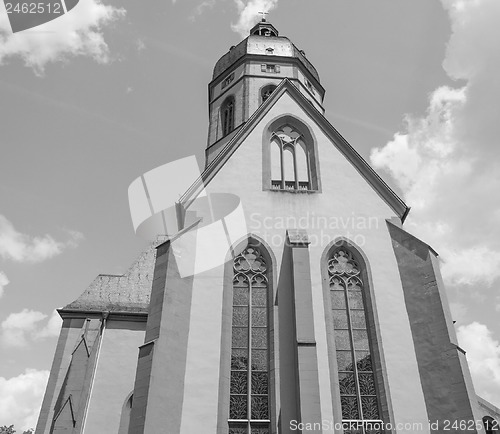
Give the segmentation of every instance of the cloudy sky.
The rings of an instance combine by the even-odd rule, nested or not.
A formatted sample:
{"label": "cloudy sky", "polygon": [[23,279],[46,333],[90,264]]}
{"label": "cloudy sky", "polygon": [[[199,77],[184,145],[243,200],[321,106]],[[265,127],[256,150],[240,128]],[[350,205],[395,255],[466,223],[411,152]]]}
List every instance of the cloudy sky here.
{"label": "cloudy sky", "polygon": [[3,3],[0,7],[0,357],[0,426],[14,424],[19,430],[34,426],[48,375],[60,323],[53,310],[74,300],[98,273],[122,273],[146,243],[134,236],[128,208],[127,187],[137,176],[163,163],[194,154],[202,162],[207,130],[207,86],[216,60],[245,36],[258,11],[270,10],[269,18],[284,35],[289,36],[317,67],[326,90],[326,117],[413,208],[405,227],[438,250],[461,345],[467,352],[477,392],[500,407],[500,147],[496,140],[500,110],[500,33],[497,23],[500,10],[499,0],[312,0],[190,0],[137,2],[129,0],[83,0],[65,16],[37,28],[12,35]]}

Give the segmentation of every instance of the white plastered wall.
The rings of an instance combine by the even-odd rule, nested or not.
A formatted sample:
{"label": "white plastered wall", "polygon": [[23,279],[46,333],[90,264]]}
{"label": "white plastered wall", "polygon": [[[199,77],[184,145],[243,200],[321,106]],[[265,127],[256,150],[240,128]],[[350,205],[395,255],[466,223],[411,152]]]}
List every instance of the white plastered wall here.
{"label": "white plastered wall", "polygon": [[[330,388],[330,369],[328,364],[326,331],[320,263],[321,256],[329,242],[340,236],[351,239],[361,248],[368,259],[372,279],[379,333],[379,344],[385,357],[385,372],[395,424],[422,424],[421,433],[428,433],[427,415],[398,268],[385,220],[396,216],[392,210],[289,94],[285,93],[274,105],[207,186],[210,193],[220,192],[236,194],[241,199],[250,233],[258,235],[270,245],[276,258],[279,273],[286,231],[295,227],[287,218],[294,216],[296,229],[306,219],[320,223],[318,218],[323,217],[337,222],[337,228],[307,228],[309,237],[323,242],[312,242],[309,248],[311,264],[313,303],[318,363],[322,420],[333,421],[332,395]],[[217,413],[209,399],[216,400],[218,395],[216,376],[219,370],[223,266],[207,274],[207,280],[195,279],[191,316],[192,326],[189,339],[183,412],[183,434],[191,433],[192,421],[202,420],[205,432],[215,432]],[[268,124],[281,115],[295,116],[310,127],[317,143],[322,193],[299,194],[262,190],[262,143],[264,130]],[[210,392],[200,393],[195,384],[204,384]],[[363,221],[370,222],[371,227],[364,229],[356,226]],[[398,429],[397,433],[411,433],[413,429]],[[200,367],[200,359],[206,360],[206,366]],[[203,335],[209,340],[203,344]],[[206,289],[214,292],[211,297]]]}

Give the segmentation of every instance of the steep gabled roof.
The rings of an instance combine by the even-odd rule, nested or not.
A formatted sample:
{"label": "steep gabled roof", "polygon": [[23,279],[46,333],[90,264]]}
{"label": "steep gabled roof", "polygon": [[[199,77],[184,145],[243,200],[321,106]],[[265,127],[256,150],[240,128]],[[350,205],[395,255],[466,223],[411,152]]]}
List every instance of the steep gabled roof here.
{"label": "steep gabled roof", "polygon": [[328,138],[337,145],[338,149],[351,163],[380,196],[394,211],[403,222],[410,209],[403,201],[372,168],[361,156],[342,136],[325,117],[325,116],[314,107],[291,81],[285,78],[271,95],[257,110],[235,135],[219,152],[212,162],[208,165],[201,175],[180,199],[183,206],[188,207],[201,191],[213,178],[258,124],[284,93],[288,93],[317,124]]}

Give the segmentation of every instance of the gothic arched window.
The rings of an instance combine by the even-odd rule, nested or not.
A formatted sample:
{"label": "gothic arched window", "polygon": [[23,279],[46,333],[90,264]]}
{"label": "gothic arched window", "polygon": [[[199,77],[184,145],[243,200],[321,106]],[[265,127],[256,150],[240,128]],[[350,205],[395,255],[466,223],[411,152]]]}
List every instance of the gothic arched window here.
{"label": "gothic arched window", "polygon": [[265,102],[271,95],[276,88],[278,86],[274,85],[269,85],[264,87],[263,87],[261,91],[261,103]]}
{"label": "gothic arched window", "polygon": [[309,153],[310,151],[306,144],[302,135],[292,127],[288,125],[283,126],[271,134],[271,188],[277,190],[301,190],[305,191],[312,190],[311,181],[311,171]]}
{"label": "gothic arched window", "polygon": [[266,261],[257,247],[250,243],[242,253],[234,259],[232,326],[231,366],[229,422],[229,434],[270,434],[270,395],[269,368],[270,362],[269,349],[268,270]]}
{"label": "gothic arched window", "polygon": [[343,423],[348,426],[351,422],[353,427],[363,425],[363,429],[355,427],[354,432],[364,433],[370,431],[368,424],[372,423],[381,422],[380,401],[375,376],[372,353],[373,344],[367,324],[367,289],[366,284],[363,280],[364,271],[350,249],[343,246],[335,249],[329,256],[328,265],[329,288],[332,310],[337,364],[338,368],[339,386]]}
{"label": "gothic arched window", "polygon": [[225,100],[221,106],[221,110],[222,130],[223,136],[229,134],[234,128],[234,110],[235,106],[233,97],[230,97]]}

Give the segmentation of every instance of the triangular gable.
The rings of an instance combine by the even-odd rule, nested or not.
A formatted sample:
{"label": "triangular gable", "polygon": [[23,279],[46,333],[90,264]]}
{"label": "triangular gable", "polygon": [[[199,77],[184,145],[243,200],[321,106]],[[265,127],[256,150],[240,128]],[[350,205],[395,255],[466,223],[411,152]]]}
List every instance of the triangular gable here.
{"label": "triangular gable", "polygon": [[263,103],[243,126],[234,136],[219,152],[212,162],[208,165],[200,176],[180,199],[180,203],[186,208],[193,202],[201,191],[205,188],[247,137],[286,91],[316,123],[327,137],[335,144],[339,150],[380,196],[394,211],[404,223],[410,209],[402,200],[333,126],[305,97],[291,81],[285,78],[267,100]]}
{"label": "triangular gable", "polygon": [[114,275],[100,274],[77,299],[58,311],[62,316],[71,313],[101,313],[107,311],[117,313],[146,314],[148,310],[156,255],[156,247],[165,241],[166,236],[161,235],[143,251],[123,275]]}

